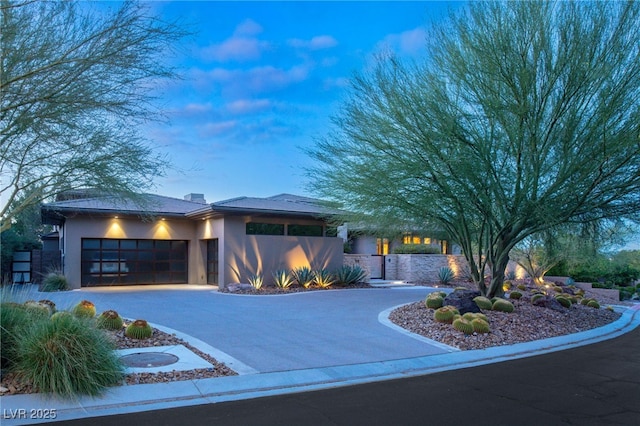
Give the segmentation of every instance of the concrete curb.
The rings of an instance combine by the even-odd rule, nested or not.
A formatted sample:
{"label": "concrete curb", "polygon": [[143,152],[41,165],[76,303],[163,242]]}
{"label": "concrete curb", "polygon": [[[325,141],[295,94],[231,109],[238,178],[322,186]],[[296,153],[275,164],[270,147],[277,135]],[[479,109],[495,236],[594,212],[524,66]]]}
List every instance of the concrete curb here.
{"label": "concrete curb", "polygon": [[[640,304],[625,310],[618,320],[606,326],[570,335],[506,346],[379,362],[269,373],[253,374],[180,382],[126,386],[109,389],[104,396],[97,398],[84,397],[74,401],[61,400],[41,395],[18,395],[2,397],[2,425],[30,424],[118,414],[254,398],[265,396],[286,394],[425,375],[455,369],[471,367],[532,356],[583,346],[617,337],[636,328],[640,323]],[[35,418],[29,415],[39,410],[55,410],[56,419]],[[14,413],[24,413],[25,417],[19,417]]]}

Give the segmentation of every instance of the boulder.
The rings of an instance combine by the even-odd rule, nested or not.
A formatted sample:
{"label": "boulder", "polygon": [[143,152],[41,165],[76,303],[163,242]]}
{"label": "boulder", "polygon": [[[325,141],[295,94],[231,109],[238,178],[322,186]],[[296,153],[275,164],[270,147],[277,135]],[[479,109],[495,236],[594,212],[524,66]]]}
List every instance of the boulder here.
{"label": "boulder", "polygon": [[465,290],[460,289],[456,290],[445,297],[443,304],[446,305],[450,305],[456,307],[460,313],[462,315],[468,312],[476,313],[481,311],[477,305],[472,299],[482,294],[478,291],[463,289]]}

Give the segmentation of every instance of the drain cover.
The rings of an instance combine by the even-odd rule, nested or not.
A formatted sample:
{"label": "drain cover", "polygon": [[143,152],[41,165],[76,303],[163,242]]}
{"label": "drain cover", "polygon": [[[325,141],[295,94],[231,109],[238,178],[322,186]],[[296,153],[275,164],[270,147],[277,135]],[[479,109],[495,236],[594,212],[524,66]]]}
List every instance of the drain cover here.
{"label": "drain cover", "polygon": [[164,366],[176,363],[180,359],[176,356],[171,354],[158,352],[142,352],[140,353],[134,353],[120,357],[120,359],[124,365],[130,367],[147,368]]}

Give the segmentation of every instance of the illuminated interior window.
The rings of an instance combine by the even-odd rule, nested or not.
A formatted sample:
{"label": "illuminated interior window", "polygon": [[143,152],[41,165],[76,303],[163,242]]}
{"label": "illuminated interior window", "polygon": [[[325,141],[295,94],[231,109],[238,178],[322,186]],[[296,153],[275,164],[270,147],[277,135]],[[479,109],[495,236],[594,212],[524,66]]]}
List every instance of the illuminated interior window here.
{"label": "illuminated interior window", "polygon": [[423,241],[424,244],[426,245],[430,245],[432,243],[431,238],[429,238],[425,237]]}

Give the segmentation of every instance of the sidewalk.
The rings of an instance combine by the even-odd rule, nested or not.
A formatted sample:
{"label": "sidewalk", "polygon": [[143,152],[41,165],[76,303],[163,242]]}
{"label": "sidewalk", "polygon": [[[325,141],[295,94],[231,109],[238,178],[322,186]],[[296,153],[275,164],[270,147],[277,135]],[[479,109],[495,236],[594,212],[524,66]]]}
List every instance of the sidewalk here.
{"label": "sidewalk", "polygon": [[[640,324],[640,304],[624,310],[620,319],[609,325],[584,332],[537,341],[473,351],[459,351],[388,361],[303,369],[277,372],[256,373],[249,368],[240,376],[146,385],[124,386],[110,389],[102,398],[82,398],[76,401],[62,401],[38,395],[19,395],[2,397],[2,425],[28,424],[93,417],[240,400],[331,388],[426,375],[439,372],[477,366],[528,357],[583,346],[617,337],[632,330]],[[49,410],[55,409],[55,419],[49,420],[40,418]],[[195,339],[191,342],[195,346],[207,345]],[[234,366],[242,370],[241,363]],[[217,353],[224,359],[225,354]],[[225,361],[233,363],[233,358]]]}

